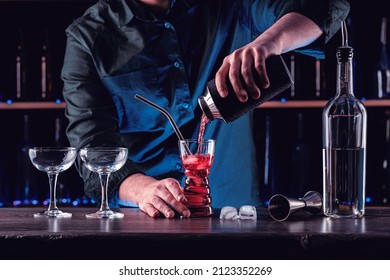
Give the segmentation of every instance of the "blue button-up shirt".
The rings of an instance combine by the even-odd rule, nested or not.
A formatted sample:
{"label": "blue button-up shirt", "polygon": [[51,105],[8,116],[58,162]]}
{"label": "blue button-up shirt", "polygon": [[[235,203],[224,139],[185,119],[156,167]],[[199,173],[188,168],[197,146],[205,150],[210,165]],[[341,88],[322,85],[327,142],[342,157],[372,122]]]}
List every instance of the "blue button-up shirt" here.
{"label": "blue button-up shirt", "polygon": [[[129,148],[129,160],[122,169],[111,174],[109,185],[109,198],[112,206],[118,206],[117,192],[120,182],[128,175],[139,172],[158,178],[173,177],[183,182],[184,176],[178,150],[177,137],[167,118],[160,112],[135,99],[135,94],[140,94],[168,110],[186,138],[197,138],[201,115],[197,100],[203,94],[207,81],[213,78],[224,57],[236,49],[252,41],[287,12],[296,11],[309,17],[323,29],[325,35],[309,46],[296,51],[322,58],[324,43],[340,28],[340,21],[345,19],[349,7],[347,1],[293,1],[228,0],[200,1],[177,1],[167,16],[159,17],[152,13],[136,0],[113,0],[99,2],[88,9],[85,14],[67,28],[67,44],[62,76],[64,83],[64,97],[67,104],[66,112],[69,122],[67,133],[71,145],[80,148],[88,145],[125,146]],[[252,134],[252,114],[250,113],[231,123],[215,120],[207,125],[204,138],[216,139],[215,158],[210,173],[210,187],[213,207],[222,207],[226,205],[239,206],[245,204],[260,205],[258,171],[256,160],[256,147]],[[100,187],[97,176],[84,168],[78,158],[76,165],[85,182],[85,192],[92,198],[100,202]]]}

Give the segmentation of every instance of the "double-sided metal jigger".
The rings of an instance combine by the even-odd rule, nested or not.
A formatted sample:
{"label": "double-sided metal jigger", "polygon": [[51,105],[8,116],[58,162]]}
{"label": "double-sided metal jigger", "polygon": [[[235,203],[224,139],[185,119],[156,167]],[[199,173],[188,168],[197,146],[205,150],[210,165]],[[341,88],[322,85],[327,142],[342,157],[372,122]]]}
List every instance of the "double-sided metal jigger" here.
{"label": "double-sided metal jigger", "polygon": [[312,214],[316,214],[321,213],[323,204],[322,197],[318,192],[314,191],[309,191],[301,198],[290,198],[280,194],[273,195],[269,201],[268,210],[270,215],[274,220],[279,221],[283,221],[287,219],[291,215],[299,211],[305,211]]}

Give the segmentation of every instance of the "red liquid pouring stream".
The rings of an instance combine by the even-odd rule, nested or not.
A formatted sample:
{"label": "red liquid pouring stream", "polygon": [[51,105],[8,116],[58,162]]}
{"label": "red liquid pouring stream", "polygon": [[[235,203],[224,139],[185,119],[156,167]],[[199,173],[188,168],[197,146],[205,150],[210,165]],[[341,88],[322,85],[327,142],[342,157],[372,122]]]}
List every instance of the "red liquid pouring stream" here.
{"label": "red liquid pouring stream", "polygon": [[206,124],[209,123],[209,120],[205,114],[202,114],[200,126],[199,131],[198,138],[198,142],[199,146],[198,147],[198,153],[200,153],[201,146],[200,144],[203,140]]}

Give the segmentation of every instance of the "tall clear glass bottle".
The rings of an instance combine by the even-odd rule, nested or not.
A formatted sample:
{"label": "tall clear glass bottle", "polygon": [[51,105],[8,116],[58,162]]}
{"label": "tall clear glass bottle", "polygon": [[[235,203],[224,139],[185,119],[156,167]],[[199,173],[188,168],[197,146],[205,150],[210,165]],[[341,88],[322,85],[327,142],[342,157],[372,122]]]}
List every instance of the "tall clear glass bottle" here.
{"label": "tall clear glass bottle", "polygon": [[365,213],[366,154],[366,147],[367,115],[366,110],[362,102],[354,96],[353,87],[353,74],[352,68],[353,48],[348,45],[347,32],[344,21],[342,25],[343,44],[337,49],[337,69],[336,92],[335,97],[328,102],[324,108],[322,117],[323,127],[323,184],[324,214],[331,217],[340,218],[344,217],[355,218],[362,217]]}

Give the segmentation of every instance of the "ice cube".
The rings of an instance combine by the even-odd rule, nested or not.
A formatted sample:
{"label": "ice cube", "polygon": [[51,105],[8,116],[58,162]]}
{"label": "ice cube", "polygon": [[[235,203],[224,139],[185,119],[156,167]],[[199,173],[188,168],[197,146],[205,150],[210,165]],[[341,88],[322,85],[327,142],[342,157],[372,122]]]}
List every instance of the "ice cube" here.
{"label": "ice cube", "polygon": [[237,209],[235,207],[229,206],[225,206],[221,209],[220,216],[220,220],[237,220],[239,218]]}
{"label": "ice cube", "polygon": [[257,218],[257,214],[256,209],[254,206],[250,205],[242,205],[239,210],[239,218],[242,220],[256,220]]}

